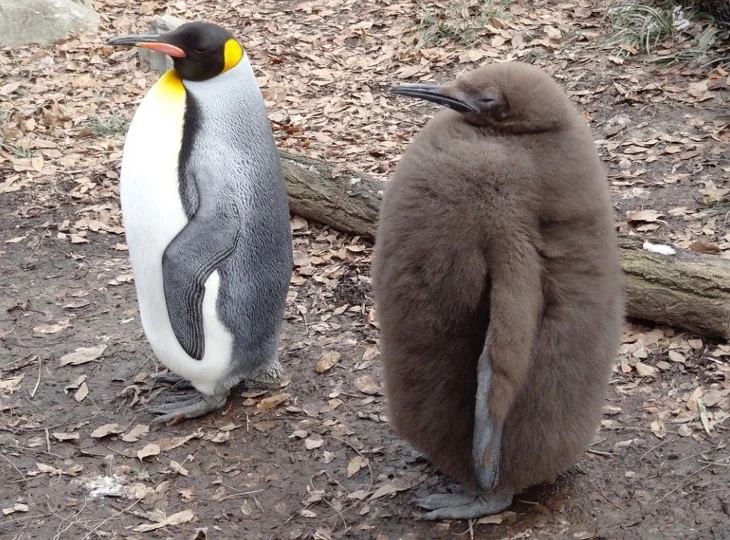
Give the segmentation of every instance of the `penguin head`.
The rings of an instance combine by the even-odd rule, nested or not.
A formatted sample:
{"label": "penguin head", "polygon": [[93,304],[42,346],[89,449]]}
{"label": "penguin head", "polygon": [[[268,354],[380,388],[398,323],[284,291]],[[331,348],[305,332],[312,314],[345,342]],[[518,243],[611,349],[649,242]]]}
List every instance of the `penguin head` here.
{"label": "penguin head", "polygon": [[392,88],[396,94],[427,100],[457,111],[465,122],[478,127],[488,127],[493,131],[505,133],[530,133],[560,130],[574,120],[572,105],[566,95],[549,75],[538,68],[522,62],[506,62],[486,65],[462,75],[452,82],[444,85],[428,84],[406,84]]}
{"label": "penguin head", "polygon": [[193,22],[184,24],[171,32],[159,35],[135,35],[118,37],[107,41],[107,45],[135,46],[161,52],[170,56],[173,60],[175,70],[183,80],[202,81],[214,78],[235,66],[242,58],[244,54],[243,49],[230,32],[212,23],[200,22]]}

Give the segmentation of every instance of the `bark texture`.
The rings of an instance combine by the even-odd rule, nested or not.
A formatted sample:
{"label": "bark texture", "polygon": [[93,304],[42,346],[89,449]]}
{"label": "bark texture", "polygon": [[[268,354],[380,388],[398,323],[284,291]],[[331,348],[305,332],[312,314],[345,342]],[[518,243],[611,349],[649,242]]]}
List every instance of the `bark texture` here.
{"label": "bark texture", "polygon": [[[663,255],[645,250],[641,240],[631,237],[620,237],[622,266],[625,276],[627,316],[686,329],[704,335],[730,339],[730,261],[714,256],[679,251],[673,255]],[[385,183],[359,173],[336,173],[333,167],[321,161],[281,152],[291,211],[303,217],[332,227],[337,230],[374,239],[377,229],[378,213]]]}

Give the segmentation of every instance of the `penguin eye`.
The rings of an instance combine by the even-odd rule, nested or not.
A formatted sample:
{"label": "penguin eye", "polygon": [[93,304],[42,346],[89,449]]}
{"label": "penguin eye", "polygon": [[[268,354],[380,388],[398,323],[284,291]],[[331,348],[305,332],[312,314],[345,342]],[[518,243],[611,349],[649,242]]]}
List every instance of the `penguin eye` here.
{"label": "penguin eye", "polygon": [[208,49],[196,49],[193,51],[197,54],[202,55],[207,53],[208,51]]}

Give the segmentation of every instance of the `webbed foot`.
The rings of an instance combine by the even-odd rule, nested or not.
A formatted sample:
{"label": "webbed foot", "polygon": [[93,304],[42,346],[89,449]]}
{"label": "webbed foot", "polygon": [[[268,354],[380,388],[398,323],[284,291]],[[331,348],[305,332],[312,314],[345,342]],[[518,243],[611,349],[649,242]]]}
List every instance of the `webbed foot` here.
{"label": "webbed foot", "polygon": [[196,392],[192,392],[182,395],[166,403],[147,408],[147,410],[155,414],[161,415],[152,420],[151,424],[161,424],[176,420],[176,423],[185,419],[191,419],[200,417],[206,414],[223,408],[227,402],[228,394],[207,395]]}
{"label": "webbed foot", "polygon": [[254,377],[242,380],[242,386],[247,389],[259,389],[272,390],[279,387],[280,382],[283,375],[284,371],[277,359],[265,372],[264,372]]}
{"label": "webbed foot", "polygon": [[512,502],[512,494],[498,494],[493,492],[484,496],[454,493],[450,494],[435,494],[412,501],[418,506],[429,511],[420,518],[424,520],[457,519],[473,519],[497,513],[509,507]]}
{"label": "webbed foot", "polygon": [[568,468],[565,474],[587,474],[588,472],[587,468],[585,466],[578,462],[576,462]]}
{"label": "webbed foot", "polygon": [[190,381],[172,372],[166,372],[168,373],[158,374],[151,377],[154,381],[171,385],[170,390],[175,392],[192,388]]}

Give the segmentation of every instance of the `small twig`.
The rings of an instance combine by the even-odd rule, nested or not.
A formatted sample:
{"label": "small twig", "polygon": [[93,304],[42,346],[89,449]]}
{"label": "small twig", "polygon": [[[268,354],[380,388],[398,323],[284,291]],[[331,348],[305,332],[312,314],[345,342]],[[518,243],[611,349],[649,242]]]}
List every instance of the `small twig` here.
{"label": "small twig", "polygon": [[221,502],[227,500],[236,498],[243,497],[264,491],[263,489],[253,491],[237,493],[225,496],[219,499],[217,499],[217,502]]}
{"label": "small twig", "polygon": [[599,490],[601,494],[607,502],[618,509],[623,511],[625,509],[624,508],[610,500],[603,490],[602,486],[599,481],[598,486]]}
{"label": "small twig", "polygon": [[349,447],[353,450],[363,459],[365,463],[368,468],[370,477],[370,483],[366,491],[369,492],[373,485],[374,481],[374,475],[368,459],[364,457],[362,453],[350,443],[345,440],[335,436],[329,436],[332,438],[341,442]]}
{"label": "small twig", "polygon": [[[711,465],[730,467],[730,463],[722,463],[719,461],[714,461],[704,460],[700,459],[699,462],[704,464]],[[727,458],[722,458],[722,460],[721,461],[729,459]]]}
{"label": "small twig", "polygon": [[270,540],[274,540],[278,538],[277,535],[278,531],[285,526],[297,515],[298,515],[298,512],[293,512],[285,521],[285,522],[280,525],[275,529],[274,534],[268,539]]}
{"label": "small twig", "polygon": [[660,498],[655,501],[654,504],[657,504],[679,489],[681,487],[691,478],[712,466],[712,464],[706,465],[696,471],[690,474],[686,477],[676,486],[670,491]]}
{"label": "small twig", "polygon": [[1,457],[7,461],[20,475],[22,477],[23,481],[27,481],[27,479],[23,472],[8,458],[2,453],[0,453],[0,457]]}
{"label": "small twig", "polygon": [[125,508],[116,512],[116,513],[109,517],[103,520],[91,529],[81,540],[85,540],[102,526],[111,520],[119,516],[120,514],[128,512],[130,510],[142,500],[137,498],[134,502]]}
{"label": "small twig", "polygon": [[586,452],[608,458],[611,457],[615,457],[615,454],[608,452],[591,449],[590,448],[586,450]]}
{"label": "small twig", "polygon": [[262,506],[258,500],[255,496],[252,496],[252,497],[256,504],[259,510],[262,514],[265,514],[265,512]]}
{"label": "small twig", "polygon": [[347,531],[348,525],[342,512],[335,507],[331,502],[325,499],[323,499],[339,516],[342,519],[344,527]]}
{"label": "small twig", "polygon": [[675,437],[671,439],[665,439],[660,442],[652,447],[643,454],[641,456],[638,461],[641,461],[651,452],[657,448],[668,442],[673,442],[678,438],[676,437]]}
{"label": "small twig", "polygon": [[39,514],[37,515],[32,515],[15,517],[9,520],[0,522],[0,527],[8,525],[14,525],[18,522],[24,520],[29,520],[46,518],[52,514]]}
{"label": "small twig", "polygon": [[62,516],[52,509],[48,501],[46,504],[51,513],[61,520],[61,522],[68,522],[68,525],[64,529],[58,530],[57,528],[57,533],[54,535],[53,540],[59,540],[61,537],[61,535],[75,525],[79,526],[79,527],[88,531],[89,527],[82,523],[78,518],[84,510],[88,501],[84,496],[84,503],[81,509],[73,515],[74,522],[71,518],[67,518]]}

